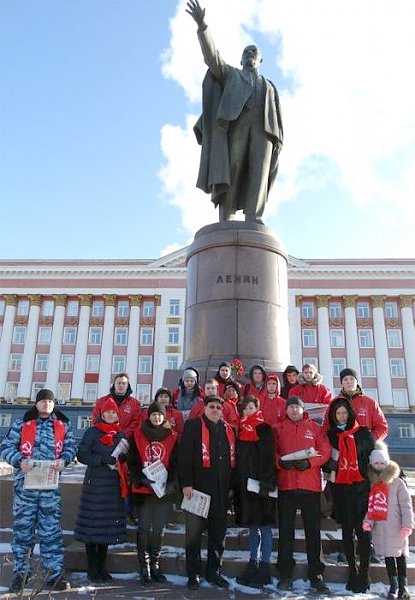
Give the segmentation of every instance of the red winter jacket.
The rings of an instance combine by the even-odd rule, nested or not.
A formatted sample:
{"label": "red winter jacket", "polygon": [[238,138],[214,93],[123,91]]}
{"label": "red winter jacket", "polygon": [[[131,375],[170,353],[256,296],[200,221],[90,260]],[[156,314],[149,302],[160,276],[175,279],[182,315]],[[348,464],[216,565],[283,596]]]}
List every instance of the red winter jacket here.
{"label": "red winter jacket", "polygon": [[[143,467],[159,459],[169,471],[170,460],[173,450],[177,442],[177,433],[173,431],[170,435],[160,441],[150,441],[144,434],[142,430],[139,430],[134,432],[134,441],[136,445]],[[136,487],[133,483],[131,492],[140,494],[155,495],[153,490],[145,486]]]}
{"label": "red winter jacket", "polygon": [[285,418],[286,414],[286,400],[280,396],[277,396],[272,399],[266,394],[260,401],[260,408],[264,417],[264,421],[272,427]]}
{"label": "red winter jacket", "polygon": [[[320,467],[328,461],[331,455],[331,446],[328,438],[322,426],[311,420],[305,415],[299,422],[293,422],[287,416],[283,421],[279,423],[275,429],[276,453],[276,464],[278,471],[278,489],[282,491],[293,490],[305,490],[318,492],[322,492],[321,477],[321,471]],[[310,468],[303,471],[299,471],[295,469],[286,470],[281,468],[279,464],[279,459],[284,455],[300,450],[306,449],[314,446],[321,456],[309,458]]]}
{"label": "red winter jacket", "polygon": [[[388,423],[377,401],[374,399],[363,394],[362,389],[358,386],[357,390],[352,398],[343,391],[339,393],[338,397],[347,399],[351,401],[352,407],[355,413],[357,422],[362,426],[366,427],[370,430],[375,441],[378,440],[383,441],[386,437],[388,433]],[[326,430],[330,427],[328,419],[328,410],[326,410],[323,426]]]}
{"label": "red winter jacket", "polygon": [[244,397],[249,396],[253,396],[257,398],[261,401],[267,394],[265,383],[260,391],[252,382],[249,382],[245,385],[243,395],[244,393]]}
{"label": "red winter jacket", "polygon": [[[180,411],[175,408],[171,406],[166,406],[166,417],[167,421],[169,421],[172,426],[173,431],[177,432],[179,439],[183,431],[184,426],[184,422],[183,415]],[[148,408],[144,408],[142,411],[142,422],[148,419]]]}
{"label": "red winter jacket", "polygon": [[[140,428],[142,420],[141,419],[141,405],[139,401],[132,396],[127,396],[118,406],[119,410],[120,426],[126,438],[129,439],[134,431],[135,430]],[[92,419],[94,425],[101,414],[101,407],[107,399],[114,397],[110,394],[98,399],[97,400],[92,413]]]}
{"label": "red winter jacket", "polygon": [[304,403],[330,404],[332,397],[332,393],[327,387],[320,383],[318,384],[307,383],[305,384],[298,384],[292,387],[289,392],[289,397],[296,396],[301,398]]}

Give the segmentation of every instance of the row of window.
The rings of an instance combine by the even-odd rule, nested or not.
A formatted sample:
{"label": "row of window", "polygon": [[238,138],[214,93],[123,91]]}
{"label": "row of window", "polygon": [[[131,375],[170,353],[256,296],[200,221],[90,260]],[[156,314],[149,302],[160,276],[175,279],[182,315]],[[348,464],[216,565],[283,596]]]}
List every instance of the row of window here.
{"label": "row of window", "polygon": [[[405,378],[405,363],[403,358],[389,358],[389,364],[390,376],[393,378]],[[360,363],[361,373],[362,377],[376,377],[376,363],[375,358],[361,358]],[[332,373],[333,377],[338,377],[343,369],[346,368],[346,358],[331,358],[332,366]],[[318,359],[315,357],[305,357],[304,362],[315,365],[318,369]]]}
{"label": "row of window", "polygon": [[[104,317],[105,305],[104,300],[93,300],[91,307],[91,315],[95,317]],[[41,315],[45,317],[54,317],[55,302],[52,300],[44,300],[41,305]],[[79,300],[68,300],[66,304],[66,316],[78,317],[79,312]],[[27,298],[18,301],[16,312],[18,316],[26,316],[29,314],[30,302]],[[129,302],[120,300],[116,306],[116,313],[118,317],[128,317],[130,309]],[[142,315],[145,317],[153,317],[155,312],[154,301],[144,301],[142,304]],[[169,316],[180,316],[180,299],[169,299]],[[5,311],[5,301],[0,299],[0,315],[3,315]]]}
{"label": "row of window", "polygon": [[[364,348],[373,348],[374,346],[373,329],[358,329],[358,339],[359,347]],[[386,329],[387,341],[388,348],[402,348],[402,333],[400,329],[394,329]],[[345,334],[344,329],[330,329],[330,344],[332,348],[336,348],[345,347]],[[302,329],[302,339],[303,347],[317,347],[317,329]]]}
{"label": "row of window", "polygon": [[[149,327],[142,327],[140,330],[140,344],[143,346],[153,346],[154,342],[154,329]],[[91,326],[89,329],[88,343],[92,345],[100,345],[102,341],[103,328],[99,326]],[[115,327],[114,332],[114,345],[127,345],[128,339],[128,327]],[[52,326],[40,326],[38,330],[37,344],[50,344],[52,335]],[[77,327],[73,326],[64,327],[63,338],[63,344],[68,345],[72,345],[76,343]],[[27,326],[15,326],[13,332],[13,343],[18,344],[24,344],[26,339],[27,330]],[[168,344],[178,344],[180,337],[180,327],[168,327]]]}
{"label": "row of window", "polygon": [[[145,374],[151,374],[152,370],[152,356],[142,355],[138,357],[138,373]],[[35,359],[34,372],[47,372],[49,363],[49,354],[36,354]],[[61,354],[60,371],[65,372],[73,372],[75,358],[74,354]],[[86,373],[98,373],[100,364],[100,355],[88,355],[86,365]],[[112,362],[112,373],[118,373],[126,370],[126,355],[114,355]],[[22,358],[22,353],[11,353],[9,361],[9,371],[19,372],[21,370]]]}
{"label": "row of window", "polygon": [[[316,306],[314,302],[308,301],[304,301],[301,305],[301,314],[302,318],[315,318],[316,312]],[[371,308],[369,302],[356,302],[356,314],[357,318],[371,318]],[[341,302],[329,302],[328,307],[329,318],[342,318],[344,309]],[[384,302],[384,313],[386,318],[398,318],[398,303],[393,301]]]}

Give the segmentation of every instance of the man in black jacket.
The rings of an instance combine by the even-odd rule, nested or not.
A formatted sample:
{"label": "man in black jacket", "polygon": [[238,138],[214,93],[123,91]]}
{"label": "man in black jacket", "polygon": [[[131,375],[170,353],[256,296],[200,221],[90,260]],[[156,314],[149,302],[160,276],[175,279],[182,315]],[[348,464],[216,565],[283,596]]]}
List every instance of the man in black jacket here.
{"label": "man in black jacket", "polygon": [[186,566],[189,589],[196,589],[200,586],[201,564],[201,537],[204,530],[208,531],[208,552],[205,576],[208,582],[222,588],[227,588],[229,584],[220,574],[227,523],[227,513],[232,470],[235,465],[235,442],[233,429],[222,418],[222,405],[223,399],[217,396],[207,396],[204,401],[205,407],[204,414],[200,418],[188,420],[185,425],[179,449],[179,474],[183,495],[191,499],[194,490],[206,493],[211,497],[208,518],[204,518],[188,512],[185,513],[186,525]]}

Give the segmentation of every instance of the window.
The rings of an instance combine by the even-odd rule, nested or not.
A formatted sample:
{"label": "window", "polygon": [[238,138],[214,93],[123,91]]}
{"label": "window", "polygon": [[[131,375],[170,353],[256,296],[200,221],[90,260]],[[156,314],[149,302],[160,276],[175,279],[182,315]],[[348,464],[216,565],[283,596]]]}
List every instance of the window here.
{"label": "window", "polygon": [[378,401],[378,392],[377,388],[365,388],[365,394],[371,398],[372,398],[377,401]]}
{"label": "window", "polygon": [[56,396],[58,404],[65,404],[63,403],[70,401],[71,383],[58,383],[57,390],[57,394]]}
{"label": "window", "polygon": [[84,386],[84,398],[85,402],[95,402],[97,398],[98,388],[98,384],[96,383],[85,383]]}
{"label": "window", "polygon": [[389,362],[390,362],[390,369],[391,377],[394,378],[401,378],[405,377],[405,369],[404,362],[403,358],[391,358]]}
{"label": "window", "polygon": [[154,302],[150,301],[144,301],[143,304],[143,316],[146,317],[153,317],[154,315]]}
{"label": "window", "polygon": [[73,372],[74,364],[74,355],[72,354],[62,354],[61,359],[60,370],[63,372]]}
{"label": "window", "polygon": [[136,397],[140,402],[142,406],[147,406],[150,404],[151,398],[151,385],[149,384],[138,384],[137,387]]}
{"label": "window", "polygon": [[356,307],[357,315],[358,318],[369,318],[370,316],[370,310],[369,303],[367,302],[359,302]]}
{"label": "window", "polygon": [[78,317],[79,303],[77,300],[69,300],[67,303],[66,311],[66,315],[72,317]]}
{"label": "window", "polygon": [[117,316],[120,317],[128,317],[129,315],[129,305],[128,301],[119,301],[117,305]]}
{"label": "window", "polygon": [[307,364],[314,365],[318,371],[318,358],[316,357],[311,357],[307,356],[304,360]]}
{"label": "window", "polygon": [[388,347],[392,348],[401,347],[402,347],[402,339],[401,330],[399,329],[387,329],[387,339]]}
{"label": "window", "polygon": [[179,342],[179,328],[177,327],[169,327],[168,330],[168,343],[171,344],[178,344]]}
{"label": "window", "polygon": [[39,391],[45,387],[44,383],[39,382],[35,382],[32,386],[32,400],[36,400],[35,399]]}
{"label": "window", "polygon": [[314,318],[314,304],[311,302],[303,302],[301,312],[302,318]]}
{"label": "window", "polygon": [[9,370],[12,371],[20,371],[21,369],[22,355],[21,353],[13,353],[10,355],[9,364]]}
{"label": "window", "polygon": [[384,307],[385,315],[386,318],[397,318],[398,316],[398,307],[397,302],[391,302],[389,301],[384,303]]}
{"label": "window", "polygon": [[98,355],[87,355],[86,366],[86,372],[91,373],[97,373],[99,372],[100,360],[100,356]]}
{"label": "window", "polygon": [[104,315],[104,301],[102,300],[94,300],[92,304],[91,315],[94,317],[103,317]]}
{"label": "window", "polygon": [[153,344],[153,335],[154,331],[153,328],[143,328],[141,329],[140,340],[140,345],[145,346],[152,346]]}
{"label": "window", "polygon": [[48,355],[46,354],[37,354],[35,360],[35,371],[45,372],[48,368]]}
{"label": "window", "polygon": [[303,346],[306,347],[316,347],[316,330],[314,329],[304,329],[302,332]]}
{"label": "window", "polygon": [[178,361],[178,356],[167,356],[167,369],[177,370],[179,368]]}
{"label": "window", "polygon": [[346,368],[346,359],[344,358],[333,358],[332,361],[332,370],[333,376],[339,376],[341,371],[345,368]]}
{"label": "window", "polygon": [[52,300],[44,300],[42,304],[41,313],[42,316],[47,317],[52,317],[54,314],[54,301]]}
{"label": "window", "polygon": [[90,327],[89,336],[89,344],[94,345],[99,345],[101,344],[102,336],[102,328],[100,327]]}
{"label": "window", "polygon": [[39,327],[38,336],[38,343],[41,344],[50,344],[51,340],[52,331],[52,327]]}
{"label": "window", "polygon": [[0,300],[0,315],[4,315],[5,311],[5,302],[4,300]]}
{"label": "window", "polygon": [[180,315],[180,300],[178,299],[170,299],[169,304],[169,315],[172,316],[176,316]]}
{"label": "window", "polygon": [[415,427],[413,423],[401,423],[398,425],[399,437],[404,438],[414,438],[415,436]]}
{"label": "window", "polygon": [[30,308],[29,300],[21,300],[18,302],[17,309],[17,315],[20,316],[27,316],[29,313],[29,306]]}
{"label": "window", "polygon": [[74,345],[76,341],[76,337],[77,329],[76,327],[65,327],[64,330],[63,340],[63,344],[68,345]]}
{"label": "window", "polygon": [[341,303],[339,302],[330,302],[329,305],[329,317],[332,318],[340,318],[342,315],[342,310]]}
{"label": "window", "polygon": [[122,355],[114,355],[113,358],[112,367],[112,371],[113,373],[117,373],[124,372],[126,369],[126,356]]}
{"label": "window", "polygon": [[116,327],[115,329],[114,340],[114,344],[117,345],[126,345],[127,343],[127,337],[128,331],[126,327]]}
{"label": "window", "polygon": [[18,384],[17,382],[7,382],[6,387],[5,395],[5,399],[7,403],[12,403],[16,400],[17,396]]}
{"label": "window", "polygon": [[140,356],[139,358],[138,371],[139,373],[144,374],[150,374],[152,369],[152,356]]}
{"label": "window", "polygon": [[24,326],[15,326],[13,332],[13,343],[18,344],[24,344],[26,335],[26,327]]}
{"label": "window", "polygon": [[[88,415],[80,415],[78,416],[77,429],[80,430],[85,430],[92,426],[92,416]],[[85,384],[88,385],[92,385],[90,384]],[[94,385],[96,384],[91,384]]]}
{"label": "window", "polygon": [[330,335],[331,347],[336,348],[340,347],[344,347],[344,330],[342,329],[331,329],[330,331]]}
{"label": "window", "polygon": [[5,413],[0,413],[0,427],[4,427],[3,428],[12,426],[11,425],[11,414]]}
{"label": "window", "polygon": [[364,348],[373,347],[373,333],[371,329],[358,329],[359,347]]}
{"label": "window", "polygon": [[361,361],[361,369],[362,377],[371,377],[376,376],[375,362],[375,358],[362,358]]}
{"label": "window", "polygon": [[407,389],[393,389],[392,392],[393,402],[393,406],[396,408],[405,409],[409,408]]}

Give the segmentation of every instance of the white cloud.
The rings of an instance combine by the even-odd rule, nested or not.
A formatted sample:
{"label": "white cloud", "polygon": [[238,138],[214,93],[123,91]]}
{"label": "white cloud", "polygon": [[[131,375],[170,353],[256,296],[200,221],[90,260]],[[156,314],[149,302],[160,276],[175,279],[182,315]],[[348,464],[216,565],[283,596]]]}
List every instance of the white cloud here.
{"label": "white cloud", "polygon": [[[274,58],[267,53],[262,70],[265,75],[273,71],[272,62],[276,63],[291,86],[281,90],[285,139],[277,185],[270,196],[268,214],[272,215],[280,203],[292,200],[303,190],[333,188],[345,190],[354,203],[377,208],[386,223],[392,209],[399,207],[400,217],[394,220],[398,232],[401,220],[413,219],[415,183],[415,87],[412,82],[413,60],[415,53],[415,3],[409,0],[367,2],[338,0],[237,0],[233,1],[205,0],[206,17],[218,47],[227,61],[237,66],[241,49],[250,39],[250,32],[267,36],[275,50]],[[192,233],[201,225],[217,219],[206,196],[194,188],[199,156],[191,128],[196,118],[189,115],[184,129],[166,124],[162,133],[162,147],[166,162],[161,173],[166,193],[182,212],[182,225]],[[185,12],[182,0],[171,23],[171,45],[165,56],[163,74],[177,81],[190,101],[200,99],[201,83],[205,69],[196,37],[196,26]]]}

